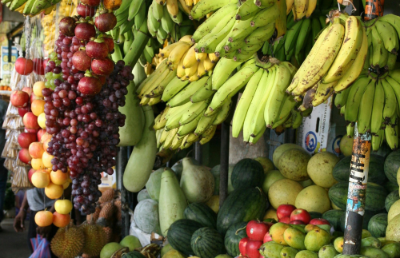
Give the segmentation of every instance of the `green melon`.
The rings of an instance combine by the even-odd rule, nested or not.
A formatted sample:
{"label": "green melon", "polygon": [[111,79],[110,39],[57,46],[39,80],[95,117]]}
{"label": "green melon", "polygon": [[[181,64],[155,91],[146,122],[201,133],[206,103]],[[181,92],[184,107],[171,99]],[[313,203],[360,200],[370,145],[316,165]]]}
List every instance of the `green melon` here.
{"label": "green melon", "polygon": [[384,237],[386,233],[386,229],[388,224],[388,218],[386,213],[379,213],[381,214],[374,215],[369,221],[368,226],[368,230],[371,234],[372,236],[377,238],[380,237]]}
{"label": "green melon", "polygon": [[191,246],[191,238],[195,231],[203,227],[198,222],[187,219],[182,219],[174,222],[169,229],[167,235],[168,241],[172,248],[186,255],[190,255],[194,253]]}
{"label": "green melon", "polygon": [[400,199],[399,195],[399,191],[397,190],[394,191],[388,194],[385,200],[385,208],[388,213],[390,208],[397,200],[399,200]]}
{"label": "green melon", "polygon": [[206,227],[199,229],[195,231],[191,238],[191,247],[195,255],[202,258],[214,258],[218,255],[224,253],[224,244],[223,237],[214,229]]}
{"label": "green melon", "polygon": [[225,247],[227,251],[228,254],[234,257],[240,255],[239,247],[239,243],[241,239],[247,237],[246,230],[247,222],[240,222],[238,223],[233,225],[229,227],[227,232],[226,233],[224,241]]}
{"label": "green melon", "polygon": [[244,189],[254,187],[261,187],[264,179],[264,171],[262,165],[258,161],[251,159],[242,159],[234,166],[231,177],[232,185],[235,190],[240,189]]}
{"label": "green melon", "polygon": [[217,214],[209,207],[206,204],[202,203],[192,203],[187,206],[187,207],[184,212],[184,215],[186,219],[188,219],[199,222],[202,226],[215,228],[216,226]]}
{"label": "green melon", "polygon": [[159,218],[158,203],[155,201],[151,199],[145,199],[137,204],[134,211],[134,220],[138,228],[142,230],[144,232],[149,234],[153,232],[160,233],[161,233],[160,226]]}
{"label": "green melon", "polygon": [[385,174],[388,179],[388,180],[397,185],[398,185],[397,178],[397,173],[400,167],[400,150],[398,150],[391,152],[386,158],[384,164],[384,170]]}

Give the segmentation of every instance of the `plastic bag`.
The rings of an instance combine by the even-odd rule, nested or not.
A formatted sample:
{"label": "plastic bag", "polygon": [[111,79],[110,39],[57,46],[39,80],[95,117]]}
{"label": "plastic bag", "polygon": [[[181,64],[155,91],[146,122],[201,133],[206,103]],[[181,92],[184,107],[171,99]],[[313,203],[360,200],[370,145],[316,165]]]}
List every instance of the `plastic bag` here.
{"label": "plastic bag", "polygon": [[37,235],[36,238],[32,238],[30,239],[33,250],[34,250],[30,257],[31,258],[51,258],[50,248],[50,244],[48,240],[45,238],[43,238],[39,235]]}

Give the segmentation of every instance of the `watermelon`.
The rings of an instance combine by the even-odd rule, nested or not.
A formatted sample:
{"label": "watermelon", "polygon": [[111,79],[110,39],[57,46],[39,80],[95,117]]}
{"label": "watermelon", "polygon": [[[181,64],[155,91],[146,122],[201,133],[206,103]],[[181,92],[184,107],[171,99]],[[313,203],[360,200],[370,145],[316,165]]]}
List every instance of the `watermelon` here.
{"label": "watermelon", "polygon": [[186,255],[190,255],[194,253],[191,247],[191,238],[194,233],[199,229],[203,227],[200,223],[187,219],[182,219],[174,222],[170,227],[168,231],[167,236],[169,243],[172,247],[174,249]]}
{"label": "watermelon", "polygon": [[247,237],[246,229],[247,223],[248,222],[239,222],[229,227],[227,232],[226,233],[224,241],[225,247],[227,251],[228,254],[234,257],[240,255],[239,247],[239,243],[241,239]]}
{"label": "watermelon", "polygon": [[155,201],[151,199],[145,199],[137,204],[134,211],[134,220],[136,224],[136,226],[144,232],[149,234],[153,232],[160,233],[161,233],[160,226],[159,218],[158,203]]}
{"label": "watermelon", "polygon": [[187,206],[187,207],[184,212],[184,217],[191,220],[196,221],[202,225],[204,227],[209,227],[216,228],[216,226],[217,214],[209,207],[206,204],[202,203],[192,203]]}
{"label": "watermelon", "polygon": [[[385,199],[388,193],[385,188],[377,184],[373,183],[367,183],[366,200],[365,209],[371,211],[379,211],[385,208]],[[348,182],[340,182],[332,186],[329,190],[329,197],[332,202],[342,210],[346,210],[347,197],[348,191]]]}
{"label": "watermelon", "polygon": [[397,190],[394,191],[388,194],[385,200],[385,208],[388,213],[389,211],[389,210],[393,203],[394,203],[398,200],[400,199],[399,195],[399,191]]}
{"label": "watermelon", "polygon": [[321,218],[322,216],[322,214],[318,212],[309,212],[309,214],[311,217],[311,219],[317,218]]}
{"label": "watermelon", "polygon": [[[220,165],[215,165],[211,170],[211,174],[212,172],[215,182],[214,191],[214,195],[219,195],[220,179]],[[229,194],[233,191],[233,187],[231,181],[231,177],[234,165],[229,165],[228,176],[229,174],[228,181],[228,194]]]}
{"label": "watermelon", "polygon": [[233,169],[231,179],[233,188],[236,190],[239,189],[244,189],[254,187],[262,187],[263,182],[264,178],[264,171],[262,165],[258,161],[251,159],[245,158],[247,159],[243,159],[236,164]]}
{"label": "watermelon", "polygon": [[399,185],[398,187],[397,183],[392,183],[391,181],[387,181],[384,186],[385,186],[385,189],[389,191],[387,192],[398,191],[399,191]]}
{"label": "watermelon", "polygon": [[[380,155],[371,154],[370,159],[368,177],[368,181],[376,183],[380,185],[384,185],[387,179],[383,174],[384,166],[384,160]],[[332,176],[339,182],[348,182],[349,178],[350,170],[350,166],[351,156],[347,156],[338,162],[335,166],[332,172]]]}
{"label": "watermelon", "polygon": [[223,237],[219,234],[217,230],[213,229],[214,228],[203,227],[194,232],[191,238],[191,247],[195,255],[202,258],[213,258],[220,254],[225,254]]}
{"label": "watermelon", "polygon": [[400,150],[398,150],[391,152],[386,158],[384,164],[384,170],[385,174],[389,181],[397,185],[398,187],[397,176],[397,172],[400,167]]}
{"label": "watermelon", "polygon": [[387,213],[380,213],[375,215],[369,220],[368,227],[368,231],[370,232],[372,236],[377,238],[380,237],[384,237],[386,233],[386,228],[388,224],[388,220]]}
{"label": "watermelon", "polygon": [[345,211],[339,210],[328,210],[330,211],[326,211],[321,217],[329,221],[329,223],[333,226],[336,231],[341,231],[340,222],[341,217]]}
{"label": "watermelon", "polygon": [[269,205],[268,200],[260,188],[250,188],[248,189],[242,189],[234,190],[227,198],[224,202],[218,213],[217,220],[217,228],[220,234],[224,235],[230,226],[239,222],[247,222],[251,220],[256,219],[262,220]]}

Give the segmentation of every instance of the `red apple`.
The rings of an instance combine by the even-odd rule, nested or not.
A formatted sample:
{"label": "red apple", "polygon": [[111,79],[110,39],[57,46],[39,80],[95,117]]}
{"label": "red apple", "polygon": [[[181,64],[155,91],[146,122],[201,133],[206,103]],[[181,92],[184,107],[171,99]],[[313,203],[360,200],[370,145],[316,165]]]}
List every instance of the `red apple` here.
{"label": "red apple", "polygon": [[263,239],[263,243],[269,242],[272,241],[271,234],[270,236],[269,232],[267,232],[264,237]]}
{"label": "red apple", "polygon": [[37,134],[38,129],[29,129],[25,128],[24,131],[24,132],[28,133],[32,133]]}
{"label": "red apple", "polygon": [[247,256],[249,258],[259,258],[260,254],[259,249],[263,243],[262,241],[252,240],[250,239],[247,244],[246,246],[246,250]]}
{"label": "red apple", "polygon": [[249,240],[249,238],[247,237],[243,238],[242,238],[239,243],[239,250],[241,254],[241,255],[246,257],[247,256],[246,247]]}
{"label": "red apple", "polygon": [[32,112],[28,112],[24,115],[23,120],[23,122],[26,128],[29,129],[33,129],[37,130],[41,128],[40,127],[38,124],[37,120],[37,116],[35,116]]}
{"label": "red apple", "polygon": [[293,220],[295,221],[290,221],[289,224],[296,225],[304,225],[306,224],[302,221],[298,220]]}
{"label": "red apple", "polygon": [[34,133],[22,133],[18,135],[18,141],[19,145],[23,148],[29,148],[29,146],[32,142],[36,142],[37,140],[37,135]]}
{"label": "red apple", "polygon": [[37,137],[38,141],[41,141],[42,136],[46,133],[46,130],[44,129],[39,129],[37,133]]}
{"label": "red apple", "polygon": [[310,222],[311,218],[310,214],[305,210],[303,209],[296,209],[291,213],[290,217],[290,221],[299,220],[304,222],[304,224],[308,224]]}
{"label": "red apple", "polygon": [[44,60],[40,58],[34,58],[33,61],[33,68],[35,73],[39,75],[44,75],[44,66],[45,68],[44,64],[43,66]]}
{"label": "red apple", "polygon": [[18,90],[17,90],[11,93],[10,100],[12,105],[18,108],[26,107],[28,105],[29,99],[29,94],[24,91]]}
{"label": "red apple", "polygon": [[49,60],[50,59],[44,59],[43,62],[43,71],[47,65],[47,64]]}
{"label": "red apple", "polygon": [[38,97],[32,92],[32,94],[30,96],[30,100],[31,104],[34,100],[38,99],[42,99],[39,97]]}
{"label": "red apple", "polygon": [[22,75],[26,75],[30,74],[33,70],[33,62],[32,60],[21,57],[20,57],[16,60],[15,64],[15,68],[18,73]]}
{"label": "red apple", "polygon": [[286,223],[284,224],[289,224],[290,222],[290,217],[284,217],[280,219],[279,218],[279,222]]}
{"label": "red apple", "polygon": [[317,218],[310,220],[309,224],[316,225],[330,225],[329,221],[325,219],[320,218]]}
{"label": "red apple", "polygon": [[27,93],[29,94],[27,95],[31,95],[33,91],[33,89],[29,87],[23,87],[22,90],[23,91]]}
{"label": "red apple", "polygon": [[266,233],[269,229],[269,226],[263,222],[258,221],[254,220],[250,220],[252,221],[248,222],[246,229],[247,236],[252,240],[262,241],[263,238]]}
{"label": "red apple", "polygon": [[281,205],[277,208],[277,214],[278,220],[285,217],[290,217],[290,215],[296,208],[295,206],[287,204],[288,205],[283,205],[285,204]]}
{"label": "red apple", "polygon": [[31,180],[31,178],[33,174],[34,173],[37,171],[32,168],[28,171],[28,178],[31,183],[32,183]]}
{"label": "red apple", "polygon": [[29,150],[25,148],[24,148],[19,151],[18,158],[23,162],[27,164],[31,164],[30,163],[32,159],[32,158],[29,153]]}

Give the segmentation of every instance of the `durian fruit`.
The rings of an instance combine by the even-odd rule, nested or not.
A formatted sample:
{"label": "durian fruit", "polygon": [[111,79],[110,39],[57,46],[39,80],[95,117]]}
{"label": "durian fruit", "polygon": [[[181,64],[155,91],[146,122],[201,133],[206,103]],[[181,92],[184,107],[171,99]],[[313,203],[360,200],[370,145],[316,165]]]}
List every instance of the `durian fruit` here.
{"label": "durian fruit", "polygon": [[102,218],[104,218],[108,220],[112,218],[114,213],[114,207],[115,209],[114,202],[115,201],[110,201],[106,203],[105,203],[102,208],[99,215],[99,219]]}
{"label": "durian fruit", "polygon": [[116,212],[116,217],[119,221],[120,220],[122,219],[121,206],[121,201],[120,199],[116,199],[114,203],[115,208]]}
{"label": "durian fruit", "polygon": [[62,258],[73,258],[79,255],[82,251],[85,242],[85,238],[84,234],[80,228],[71,225],[63,228],[59,228],[56,234],[51,242],[51,250],[57,257]]}
{"label": "durian fruit", "polygon": [[103,229],[106,235],[107,243],[111,242],[113,237],[113,231],[111,227],[105,227],[101,228]]}
{"label": "durian fruit", "polygon": [[100,255],[101,250],[107,242],[107,236],[105,232],[102,227],[95,224],[82,224],[81,226],[85,238],[85,242],[83,246],[82,252],[90,256],[96,256]]}
{"label": "durian fruit", "polygon": [[91,221],[96,222],[98,220],[101,209],[100,205],[97,205],[95,209],[95,212],[86,216],[86,221],[89,222],[93,222]]}
{"label": "durian fruit", "polygon": [[105,203],[110,201],[114,199],[115,195],[115,190],[112,188],[108,188],[110,189],[105,190],[102,194],[99,200],[100,203]]}

